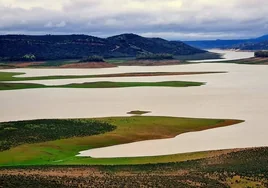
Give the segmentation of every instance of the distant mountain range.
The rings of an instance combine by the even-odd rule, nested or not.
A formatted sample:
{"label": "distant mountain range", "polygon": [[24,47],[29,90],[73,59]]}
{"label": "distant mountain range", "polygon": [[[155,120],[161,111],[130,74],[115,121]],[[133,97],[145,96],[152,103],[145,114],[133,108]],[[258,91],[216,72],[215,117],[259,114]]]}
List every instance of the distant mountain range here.
{"label": "distant mountain range", "polygon": [[33,57],[37,60],[75,59],[79,59],[87,56],[96,55],[102,56],[106,58],[111,57],[132,57],[144,53],[166,53],[174,55],[191,55],[201,53],[205,53],[206,51],[192,47],[180,41],[169,41],[159,38],[148,38],[133,34],[122,34],[116,36],[105,38],[101,38],[85,35],[45,35],[41,36],[19,35],[4,35],[0,36],[0,60],[19,60],[23,57]]}
{"label": "distant mountain range", "polygon": [[268,50],[268,35],[264,35],[264,36],[257,38],[250,39],[226,40],[210,40],[190,41],[183,41],[187,44],[197,48],[206,49],[220,48],[221,49],[231,49],[250,50]]}

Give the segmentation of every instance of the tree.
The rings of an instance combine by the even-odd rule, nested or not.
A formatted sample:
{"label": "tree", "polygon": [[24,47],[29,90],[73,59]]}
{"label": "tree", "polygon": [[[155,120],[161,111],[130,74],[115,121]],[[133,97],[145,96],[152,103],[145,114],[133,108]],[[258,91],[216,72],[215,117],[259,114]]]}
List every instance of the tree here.
{"label": "tree", "polygon": [[85,58],[84,58],[78,62],[104,62],[104,60],[102,56],[92,55],[94,56],[89,56]]}
{"label": "tree", "polygon": [[268,57],[268,51],[258,51],[256,52],[255,53],[255,57]]}
{"label": "tree", "polygon": [[23,56],[22,59],[24,61],[35,61],[36,59],[35,55],[33,54],[27,54]]}

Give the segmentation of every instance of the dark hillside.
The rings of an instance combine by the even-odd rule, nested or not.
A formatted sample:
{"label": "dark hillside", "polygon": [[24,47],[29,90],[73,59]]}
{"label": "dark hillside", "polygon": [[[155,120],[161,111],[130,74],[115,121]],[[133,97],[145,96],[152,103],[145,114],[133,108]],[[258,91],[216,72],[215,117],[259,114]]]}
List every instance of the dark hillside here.
{"label": "dark hillside", "polygon": [[200,53],[204,53],[205,51],[197,49],[180,42],[172,42],[158,38],[147,38],[132,34],[124,34],[105,39],[86,35],[48,35],[40,36],[18,35],[4,35],[0,36],[0,60],[5,61],[24,61],[45,60],[68,59],[79,59],[94,55],[102,56],[106,58],[109,57],[133,57],[141,53],[167,53],[175,55],[190,55]]}
{"label": "dark hillside", "polygon": [[268,50],[268,40],[266,41],[259,42],[253,43],[248,43],[241,45],[236,48],[238,48],[242,50],[255,50],[253,51],[258,50]]}
{"label": "dark hillside", "polygon": [[114,51],[119,51],[124,53],[127,54],[131,54],[131,56],[136,56],[138,52],[139,53],[165,53],[175,55],[190,55],[200,53],[204,53],[205,51],[195,48],[178,41],[169,41],[159,38],[147,38],[143,37],[133,34],[121,34],[123,35],[118,35],[113,37],[109,37],[108,40],[110,42],[118,45],[118,49]]}

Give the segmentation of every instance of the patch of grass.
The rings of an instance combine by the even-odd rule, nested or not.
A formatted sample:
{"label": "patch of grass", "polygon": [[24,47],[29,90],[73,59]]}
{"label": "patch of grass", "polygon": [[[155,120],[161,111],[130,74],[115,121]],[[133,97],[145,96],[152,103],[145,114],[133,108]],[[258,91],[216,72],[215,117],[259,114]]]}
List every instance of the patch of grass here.
{"label": "patch of grass", "polygon": [[[95,159],[88,157],[75,157],[79,152],[90,149],[110,146],[146,140],[156,139],[171,138],[183,133],[194,131],[204,130],[218,127],[227,126],[242,122],[239,120],[205,119],[180,118],[174,117],[135,116],[131,117],[117,117],[99,118],[89,119],[91,120],[104,122],[116,126],[115,130],[111,132],[107,132],[103,134],[80,137],[76,137],[32,144],[25,144],[0,152],[0,165],[3,166],[30,165],[51,165],[90,164],[99,164],[103,165],[112,164],[134,164],[153,163],[182,160],[181,155],[174,156],[173,159],[167,156],[146,158],[129,158],[107,159]],[[20,123],[18,122],[13,122],[13,124]],[[198,154],[199,157],[204,154]],[[41,120],[40,124],[45,120]],[[9,123],[8,127],[12,126]],[[196,154],[191,157],[196,157]],[[12,127],[18,127],[13,125]]]}
{"label": "patch of grass", "polygon": [[132,87],[181,87],[200,86],[204,84],[200,82],[192,82],[176,81],[158,82],[113,82],[105,81],[103,82],[96,82],[77,84],[71,84],[60,86],[57,87],[72,88],[113,88]]}
{"label": "patch of grass", "polygon": [[40,84],[24,83],[1,83],[0,81],[0,91],[3,90],[11,90],[26,89],[31,89],[42,88],[46,88],[47,86]]}
{"label": "patch of grass", "polygon": [[16,76],[17,76],[25,74],[26,73],[21,73],[7,72],[0,72],[0,81],[20,81],[21,78],[13,77]]}
{"label": "patch of grass", "polygon": [[146,111],[134,110],[136,111],[131,111],[126,114],[138,115],[142,115],[145,114],[150,113],[150,111]]}
{"label": "patch of grass", "polygon": [[127,57],[125,58],[113,58],[105,59],[106,62],[114,64],[119,64],[127,62],[131,60],[134,60],[136,58],[134,57]]}

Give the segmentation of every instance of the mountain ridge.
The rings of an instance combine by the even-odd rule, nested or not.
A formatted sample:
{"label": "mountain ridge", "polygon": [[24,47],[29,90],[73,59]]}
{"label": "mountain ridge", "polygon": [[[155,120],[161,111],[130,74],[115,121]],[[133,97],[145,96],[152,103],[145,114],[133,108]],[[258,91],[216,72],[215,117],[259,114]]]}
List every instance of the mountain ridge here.
{"label": "mountain ridge", "polygon": [[[182,41],[185,43],[194,47],[204,49],[220,48],[221,49],[231,49],[250,50],[268,50],[268,35],[263,35],[263,36],[255,38],[244,39],[240,39],[220,40],[221,39],[213,40],[206,40],[186,41]],[[264,43],[266,44],[261,44]]]}
{"label": "mountain ridge", "polygon": [[0,59],[5,60],[18,60],[26,55],[33,54],[37,60],[75,59],[79,59],[87,56],[96,55],[100,55],[107,58],[112,57],[132,57],[142,53],[168,53],[174,55],[191,55],[201,53],[205,53],[206,51],[192,47],[180,41],[170,41],[159,38],[148,38],[130,33],[126,33],[110,37],[103,38],[87,35],[10,35],[0,35]]}

